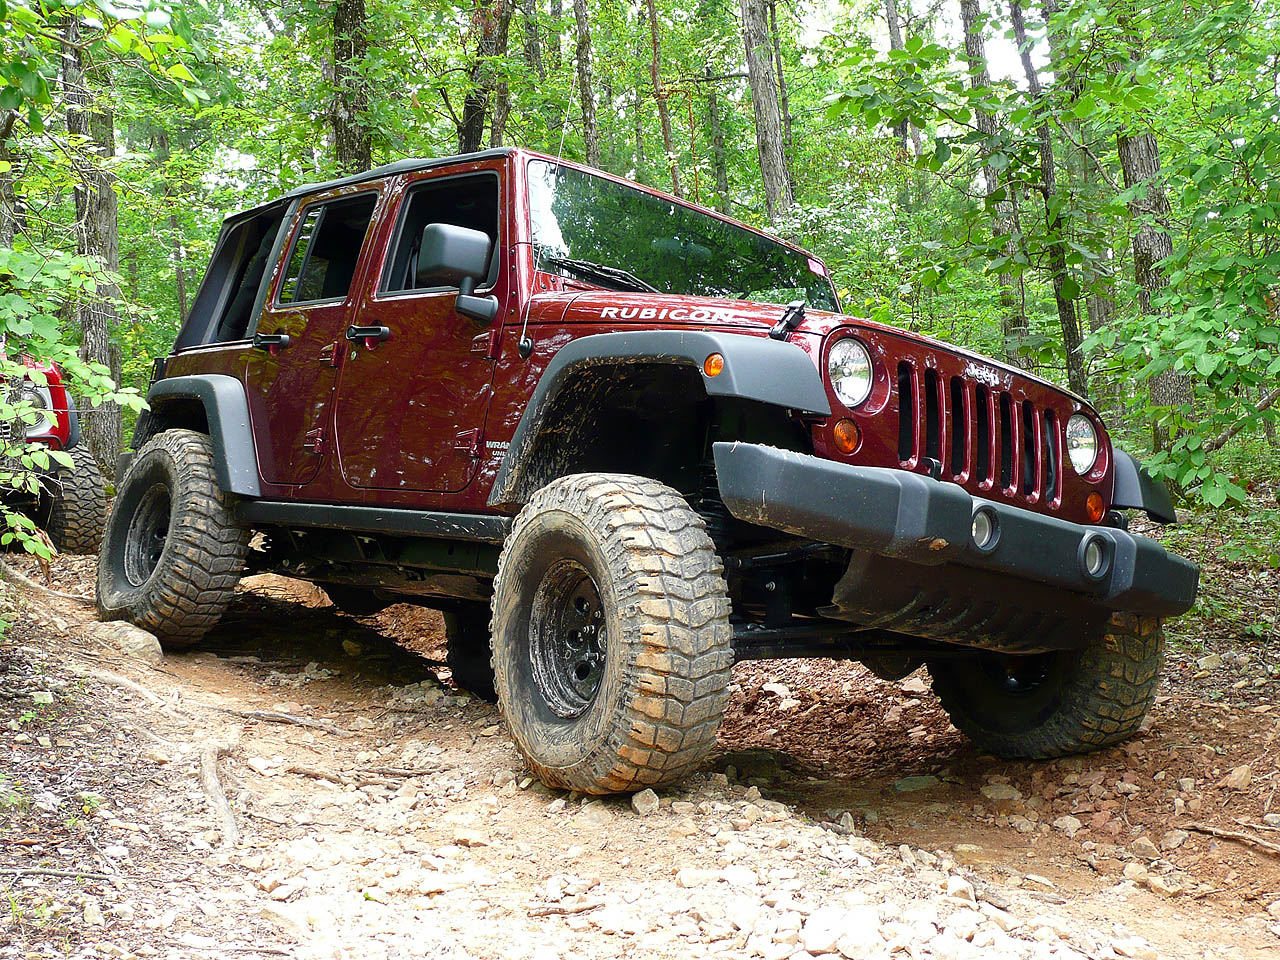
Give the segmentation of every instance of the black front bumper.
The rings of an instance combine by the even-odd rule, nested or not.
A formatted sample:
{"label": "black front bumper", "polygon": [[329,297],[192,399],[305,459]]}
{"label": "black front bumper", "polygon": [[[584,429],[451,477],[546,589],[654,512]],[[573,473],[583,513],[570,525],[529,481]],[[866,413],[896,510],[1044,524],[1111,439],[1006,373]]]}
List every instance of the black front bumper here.
{"label": "black front bumper", "polygon": [[[1111,527],[1083,525],[974,497],[959,486],[901,470],[848,465],[758,444],[714,443],[714,454],[721,499],[736,518],[809,539],[927,567],[956,571],[965,583],[994,586],[1016,603],[1019,580],[1052,590],[1055,608],[1069,610],[1073,595],[1085,607],[1163,617],[1184,614],[1195,602],[1199,576],[1198,565],[1166,551],[1158,542]],[[995,515],[998,533],[987,549],[978,549],[972,538],[973,515],[980,509]],[[1084,558],[1088,542],[1097,541],[1105,556],[1105,566],[1090,575]]]}

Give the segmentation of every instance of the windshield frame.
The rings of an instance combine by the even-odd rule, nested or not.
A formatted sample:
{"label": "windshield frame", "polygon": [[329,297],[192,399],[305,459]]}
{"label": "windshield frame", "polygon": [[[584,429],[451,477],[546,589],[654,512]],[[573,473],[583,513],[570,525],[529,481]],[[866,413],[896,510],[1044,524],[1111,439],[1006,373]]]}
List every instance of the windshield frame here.
{"label": "windshield frame", "polygon": [[[825,262],[810,252],[779,237],[708,208],[637,182],[577,163],[532,152],[523,152],[518,187],[522,193],[523,223],[530,252],[530,262],[538,273],[583,284],[609,289],[605,284],[576,276],[566,277],[547,267],[545,261],[539,266],[534,222],[535,212],[531,194],[532,177],[529,170],[533,163],[540,162],[553,167],[562,166],[584,175],[596,178],[681,207],[693,214],[702,216],[748,233],[806,259],[819,267],[821,272],[811,270],[815,279],[826,284],[836,313],[844,314],[838,292]],[[712,294],[686,294],[663,291],[660,296],[717,299],[733,302],[735,298]],[[773,303],[761,300],[742,300],[753,303]],[[825,307],[810,305],[814,309],[825,311]],[[652,278],[641,278],[652,283]]]}

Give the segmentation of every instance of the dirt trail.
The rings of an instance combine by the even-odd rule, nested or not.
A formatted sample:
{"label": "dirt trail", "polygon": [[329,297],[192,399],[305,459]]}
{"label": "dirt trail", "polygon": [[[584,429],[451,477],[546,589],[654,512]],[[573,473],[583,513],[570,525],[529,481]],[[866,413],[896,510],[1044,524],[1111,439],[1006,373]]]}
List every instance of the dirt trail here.
{"label": "dirt trail", "polygon": [[[1273,678],[1261,663],[1173,659],[1147,734],[1122,749],[1045,764],[1012,764],[977,755],[949,725],[919,674],[897,684],[881,684],[856,665],[804,662],[740,665],[721,752],[705,771],[648,806],[549,792],[525,775],[494,708],[443,683],[438,615],[405,606],[359,622],[335,611],[316,590],[291,580],[254,578],[202,650],[147,664],[103,640],[84,604],[25,593],[7,596],[14,627],[0,646],[0,921],[0,956],[601,958],[606,957],[1138,957],[1275,958],[1279,953],[1280,856],[1192,831],[1197,822],[1280,844],[1280,818],[1271,815],[1278,719],[1267,701]],[[54,566],[57,589],[81,594],[91,589],[91,560],[61,557]],[[201,781],[202,764],[226,796],[239,838],[233,847]]]}

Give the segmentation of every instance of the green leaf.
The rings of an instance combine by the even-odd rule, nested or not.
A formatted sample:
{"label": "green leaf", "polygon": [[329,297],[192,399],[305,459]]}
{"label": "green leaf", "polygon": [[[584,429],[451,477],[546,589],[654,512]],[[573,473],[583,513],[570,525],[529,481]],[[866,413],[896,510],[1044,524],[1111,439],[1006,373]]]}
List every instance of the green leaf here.
{"label": "green leaf", "polygon": [[1075,117],[1079,120],[1085,120],[1092,116],[1097,110],[1097,103],[1092,95],[1086,94],[1076,103],[1072,111]]}

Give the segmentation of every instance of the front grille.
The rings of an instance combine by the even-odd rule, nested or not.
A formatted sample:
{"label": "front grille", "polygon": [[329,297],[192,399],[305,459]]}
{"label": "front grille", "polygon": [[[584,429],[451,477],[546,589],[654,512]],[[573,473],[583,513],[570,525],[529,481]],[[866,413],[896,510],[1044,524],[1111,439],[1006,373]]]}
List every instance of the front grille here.
{"label": "front grille", "polygon": [[1056,410],[1038,407],[1031,398],[1019,397],[1016,389],[997,389],[965,375],[944,376],[931,366],[922,371],[915,360],[902,360],[897,367],[898,416],[898,456],[902,468],[924,470],[982,493],[997,491],[1005,498],[1057,507],[1062,495],[1060,420]]}

